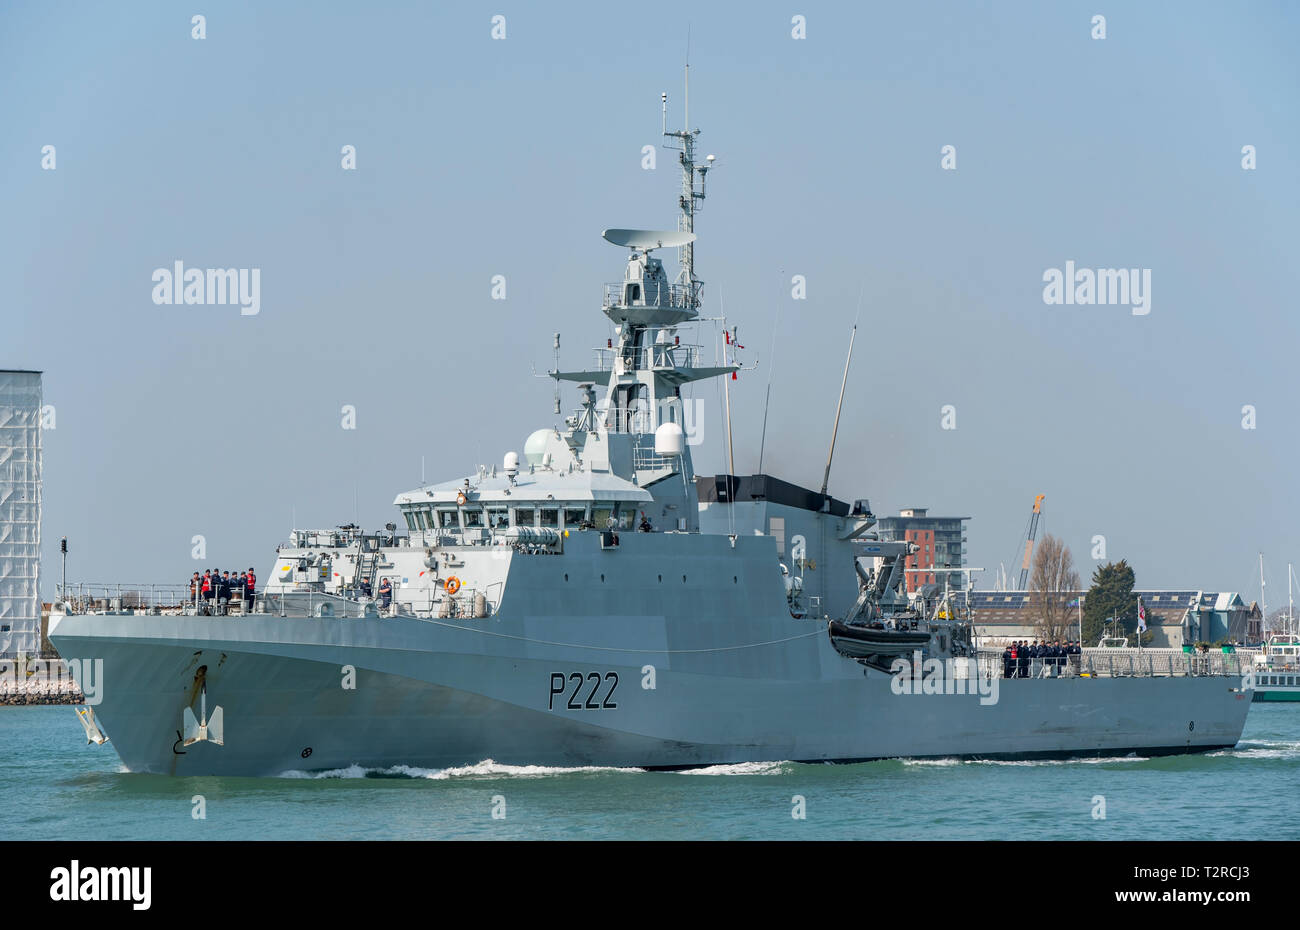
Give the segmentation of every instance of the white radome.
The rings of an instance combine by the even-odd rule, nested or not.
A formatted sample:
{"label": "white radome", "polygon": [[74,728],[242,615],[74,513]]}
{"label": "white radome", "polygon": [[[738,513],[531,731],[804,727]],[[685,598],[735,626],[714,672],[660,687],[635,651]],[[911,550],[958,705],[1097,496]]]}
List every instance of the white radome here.
{"label": "white radome", "polygon": [[553,431],[546,429],[540,429],[531,433],[524,445],[524,459],[531,465],[540,465],[546,450],[549,434]]}
{"label": "white radome", "polygon": [[681,428],[677,423],[667,422],[660,425],[655,431],[654,447],[656,455],[665,456],[680,456],[683,451],[683,433]]}

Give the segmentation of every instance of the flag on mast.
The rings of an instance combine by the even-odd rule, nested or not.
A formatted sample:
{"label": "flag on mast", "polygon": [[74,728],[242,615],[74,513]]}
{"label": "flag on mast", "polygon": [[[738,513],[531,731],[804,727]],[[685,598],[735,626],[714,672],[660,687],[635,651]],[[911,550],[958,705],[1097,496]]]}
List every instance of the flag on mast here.
{"label": "flag on mast", "polygon": [[1138,600],[1138,629],[1139,633],[1144,633],[1147,629],[1145,608],[1139,595]]}

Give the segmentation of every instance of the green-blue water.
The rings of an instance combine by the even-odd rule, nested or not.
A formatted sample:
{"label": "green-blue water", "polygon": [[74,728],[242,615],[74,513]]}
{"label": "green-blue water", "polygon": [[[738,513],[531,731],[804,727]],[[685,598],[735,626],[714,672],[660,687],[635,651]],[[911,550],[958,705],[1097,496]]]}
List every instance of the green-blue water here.
{"label": "green-blue water", "polygon": [[[317,839],[544,838],[621,839],[1296,839],[1300,832],[1295,806],[1300,783],[1300,705],[1296,704],[1253,704],[1242,741],[1234,750],[1204,755],[1111,761],[987,763],[889,761],[849,765],[778,763],[728,766],[691,773],[656,773],[631,770],[532,770],[483,764],[452,771],[349,772],[272,779],[186,778],[124,774],[110,746],[87,746],[71,707],[0,707],[0,839]],[[804,798],[805,819],[794,819],[795,795]],[[1105,797],[1105,819],[1094,818],[1096,796]],[[204,798],[206,819],[195,819],[196,795]]]}

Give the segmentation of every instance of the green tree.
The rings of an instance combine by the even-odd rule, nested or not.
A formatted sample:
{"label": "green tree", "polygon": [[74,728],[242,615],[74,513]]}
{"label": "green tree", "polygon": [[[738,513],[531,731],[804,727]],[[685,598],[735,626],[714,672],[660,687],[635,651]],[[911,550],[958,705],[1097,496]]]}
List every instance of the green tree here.
{"label": "green tree", "polygon": [[1116,563],[1108,563],[1095,569],[1092,576],[1092,584],[1086,594],[1083,609],[1083,633],[1085,644],[1096,645],[1102,635],[1104,622],[1111,617],[1119,617],[1124,630],[1136,629],[1137,600],[1133,592],[1136,577],[1132,568],[1124,559]]}

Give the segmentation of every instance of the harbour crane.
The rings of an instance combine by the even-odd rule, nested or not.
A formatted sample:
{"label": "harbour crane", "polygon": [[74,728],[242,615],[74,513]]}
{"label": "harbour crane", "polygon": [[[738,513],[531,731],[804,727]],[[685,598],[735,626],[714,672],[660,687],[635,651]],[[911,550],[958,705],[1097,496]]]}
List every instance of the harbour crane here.
{"label": "harbour crane", "polygon": [[1042,502],[1045,498],[1044,494],[1035,495],[1024,552],[1022,567],[1019,579],[1018,591],[1026,591],[1031,563],[1032,552],[1036,537],[1041,511]]}

